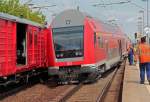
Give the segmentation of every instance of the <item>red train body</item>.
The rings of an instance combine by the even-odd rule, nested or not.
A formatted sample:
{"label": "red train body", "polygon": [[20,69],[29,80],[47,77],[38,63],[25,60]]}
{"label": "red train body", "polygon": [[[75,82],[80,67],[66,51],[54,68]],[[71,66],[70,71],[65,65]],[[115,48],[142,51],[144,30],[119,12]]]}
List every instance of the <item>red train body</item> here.
{"label": "red train body", "polygon": [[31,75],[36,74],[36,71],[39,70],[38,72],[40,73],[43,72],[44,67],[46,67],[47,63],[46,57],[47,51],[47,35],[48,31],[47,29],[43,29],[42,26],[36,23],[29,21],[25,19],[17,18],[17,17],[6,14],[0,13],[0,84],[5,84],[13,81],[20,80],[20,78],[26,79],[27,78]]}
{"label": "red train body", "polygon": [[[52,75],[59,77],[60,79],[66,75],[71,76],[69,75],[82,76],[97,75],[97,73],[101,73],[104,72],[109,69],[113,66],[117,64],[127,53],[127,45],[128,41],[126,37],[119,27],[117,26],[107,24],[100,21],[85,14],[75,10],[68,10],[61,13],[53,20],[51,25],[49,29],[51,33],[48,38],[50,39],[48,43],[52,43],[52,45],[48,45],[48,49],[50,53],[48,53],[50,57],[48,58],[49,64],[49,74]],[[78,78],[80,81],[79,77]]]}

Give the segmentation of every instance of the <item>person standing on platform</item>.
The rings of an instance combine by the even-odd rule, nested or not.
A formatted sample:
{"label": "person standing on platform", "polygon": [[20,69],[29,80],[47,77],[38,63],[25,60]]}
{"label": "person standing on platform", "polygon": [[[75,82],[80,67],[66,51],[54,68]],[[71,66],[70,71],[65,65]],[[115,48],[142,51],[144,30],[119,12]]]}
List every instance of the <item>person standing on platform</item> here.
{"label": "person standing on platform", "polygon": [[139,60],[140,74],[140,83],[143,84],[144,84],[145,78],[145,72],[146,70],[147,78],[147,79],[150,85],[150,48],[148,44],[146,44],[146,36],[145,36],[141,38],[141,43],[139,45],[139,52],[138,50],[139,54]]}
{"label": "person standing on platform", "polygon": [[128,56],[129,64],[132,65],[133,65],[133,60],[134,62],[133,58],[134,52],[132,46],[133,45],[130,45],[128,51]]}
{"label": "person standing on platform", "polygon": [[138,58],[137,55],[137,45],[134,45],[133,49],[134,55],[134,65],[138,64],[137,63]]}

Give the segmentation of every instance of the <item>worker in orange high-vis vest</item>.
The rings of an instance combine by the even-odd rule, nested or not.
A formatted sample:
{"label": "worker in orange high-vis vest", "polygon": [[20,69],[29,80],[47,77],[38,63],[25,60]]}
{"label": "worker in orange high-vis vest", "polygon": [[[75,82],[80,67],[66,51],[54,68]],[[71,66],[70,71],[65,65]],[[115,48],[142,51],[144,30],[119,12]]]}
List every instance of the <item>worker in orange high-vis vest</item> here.
{"label": "worker in orange high-vis vest", "polygon": [[145,71],[146,71],[148,82],[149,80],[149,85],[150,83],[150,48],[148,44],[146,44],[146,36],[145,36],[141,38],[141,43],[139,45],[139,59],[140,73],[140,80],[141,78],[140,83],[143,84],[144,84],[145,78]]}

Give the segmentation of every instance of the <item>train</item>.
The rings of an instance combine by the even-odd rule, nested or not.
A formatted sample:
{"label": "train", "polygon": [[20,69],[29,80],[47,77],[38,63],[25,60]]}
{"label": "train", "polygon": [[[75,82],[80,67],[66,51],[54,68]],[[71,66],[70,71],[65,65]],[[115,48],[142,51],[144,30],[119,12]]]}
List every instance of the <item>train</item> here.
{"label": "train", "polygon": [[62,12],[55,17],[52,21],[49,27],[41,25],[23,18],[18,17],[3,13],[0,13],[0,85],[7,85],[11,83],[15,83],[22,82],[28,83],[30,77],[39,75],[39,79],[50,78],[54,79],[58,82],[80,82],[84,80],[94,80],[103,73],[107,71],[120,62],[127,54],[127,49],[130,42],[126,35],[124,33],[119,26],[107,24],[89,15],[78,10],[70,9]]}
{"label": "train", "polygon": [[21,81],[24,82],[28,82],[29,78],[38,74],[39,75],[43,73],[47,73],[47,35],[49,32],[47,28],[37,23],[30,21],[26,19],[21,18],[7,14],[3,13],[0,13],[0,85],[7,85],[10,83],[16,83]]}
{"label": "train", "polygon": [[53,19],[51,24],[49,28],[51,34],[47,37],[52,40],[48,40],[49,45],[48,46],[48,52],[50,52],[48,55],[48,67],[49,65],[48,71],[49,75],[62,82],[66,81],[69,82],[80,82],[83,80],[87,80],[91,81],[95,79],[103,73],[107,71],[117,64],[126,56],[127,56],[127,49],[130,42],[126,35],[124,33],[119,26],[106,23],[102,22],[102,21],[78,10],[69,9],[64,11],[59,14]]}

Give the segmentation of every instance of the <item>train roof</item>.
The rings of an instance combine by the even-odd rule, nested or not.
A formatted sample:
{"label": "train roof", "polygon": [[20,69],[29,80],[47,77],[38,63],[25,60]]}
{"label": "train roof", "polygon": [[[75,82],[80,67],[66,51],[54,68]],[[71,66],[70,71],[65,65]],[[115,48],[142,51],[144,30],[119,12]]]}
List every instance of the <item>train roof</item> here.
{"label": "train roof", "polygon": [[99,31],[108,32],[108,31],[113,33],[117,33],[121,34],[122,32],[119,26],[111,24],[105,23],[102,21],[96,18],[89,16],[90,15],[84,12],[81,12],[77,10],[73,9],[68,9],[70,10],[66,10],[57,15],[53,20],[51,24],[51,27],[54,28],[64,27],[68,26],[67,27],[84,25],[84,22],[85,18],[89,18],[89,20],[96,31]]}
{"label": "train roof", "polygon": [[[119,26],[114,24],[110,24],[102,21],[96,18],[95,18],[91,20],[93,21],[91,22],[95,22],[93,23],[96,27],[96,30],[100,30],[104,32],[108,32],[108,31],[112,33],[122,33],[122,32]],[[102,28],[99,28],[99,24],[100,26]]]}
{"label": "train roof", "polygon": [[17,17],[12,15],[0,12],[0,18],[2,19],[9,20],[15,22],[19,22],[20,23],[32,25],[38,27],[42,27],[42,25],[40,24],[26,19]]}
{"label": "train roof", "polygon": [[85,15],[77,10],[69,9],[70,10],[66,10],[57,15],[53,20],[51,24],[52,29],[53,28],[56,28],[70,26],[79,26],[84,24],[84,21]]}

